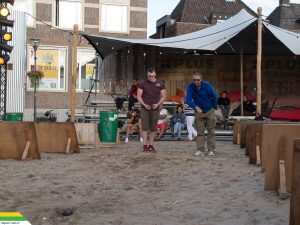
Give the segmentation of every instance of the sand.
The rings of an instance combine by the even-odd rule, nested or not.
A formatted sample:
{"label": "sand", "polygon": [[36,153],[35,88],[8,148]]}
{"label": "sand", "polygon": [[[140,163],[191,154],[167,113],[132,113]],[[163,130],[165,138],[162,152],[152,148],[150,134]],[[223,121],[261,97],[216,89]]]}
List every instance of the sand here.
{"label": "sand", "polygon": [[[217,142],[216,154],[214,158],[202,157],[194,157],[195,142],[169,142],[165,141],[157,142],[158,153],[141,153],[141,143],[132,140],[127,144],[115,145],[111,148],[91,149],[81,149],[81,153],[69,155],[59,154],[42,154],[42,160],[25,161],[5,160],[0,161],[0,211],[17,211],[26,216],[33,225],[46,224],[53,225],[57,224],[70,225],[198,225],[287,225],[289,220],[289,200],[281,200],[275,192],[265,192],[263,174],[258,166],[248,164],[248,158],[244,156],[244,150],[230,142]],[[66,208],[74,208],[74,213],[69,216],[63,216],[62,211]]]}

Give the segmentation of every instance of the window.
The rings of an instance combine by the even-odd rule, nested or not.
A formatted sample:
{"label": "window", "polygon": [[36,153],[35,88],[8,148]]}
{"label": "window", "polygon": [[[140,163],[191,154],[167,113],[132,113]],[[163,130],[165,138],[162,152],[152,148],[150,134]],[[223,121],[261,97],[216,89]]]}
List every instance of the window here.
{"label": "window", "polygon": [[112,32],[128,32],[128,9],[126,5],[117,5],[103,4],[101,8],[101,31]]}
{"label": "window", "polygon": [[[12,9],[15,10],[23,12],[27,12],[29,14],[34,16],[34,11],[35,1],[31,0],[17,0],[19,1],[15,1],[13,6]],[[26,16],[26,20],[27,26],[31,26],[30,27],[34,26],[34,21],[32,17],[27,15]]]}
{"label": "window", "polygon": [[81,28],[82,30],[82,4],[81,0],[55,0],[55,6],[54,4],[55,10],[54,9],[55,15],[55,26],[62,28],[71,29],[73,29],[74,24],[78,24],[80,30]]}
{"label": "window", "polygon": [[[76,87],[77,90],[89,90],[91,89],[92,81],[91,79],[95,79],[96,75],[96,60],[98,59],[94,50],[90,49],[78,49],[78,56],[77,60],[78,64],[78,77]],[[99,87],[97,87],[97,90],[99,90]]]}
{"label": "window", "polygon": [[[67,52],[66,48],[52,47],[48,47],[40,46],[37,51],[37,59],[36,63],[37,69],[43,71],[44,75],[38,88],[41,90],[57,91],[61,91],[66,89],[66,70],[67,72],[66,63],[66,58]],[[29,68],[34,70],[34,50],[30,45],[29,52]],[[29,84],[31,82],[26,82]]]}

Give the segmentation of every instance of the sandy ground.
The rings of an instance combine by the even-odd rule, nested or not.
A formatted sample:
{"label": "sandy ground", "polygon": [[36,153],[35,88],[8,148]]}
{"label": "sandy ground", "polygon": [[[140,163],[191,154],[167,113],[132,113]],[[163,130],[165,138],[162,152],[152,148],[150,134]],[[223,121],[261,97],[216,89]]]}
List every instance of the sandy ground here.
{"label": "sandy ground", "polygon": [[[32,224],[95,225],[222,225],[287,225],[289,220],[289,200],[281,200],[275,192],[264,192],[263,187],[263,175],[260,171],[260,167],[248,164],[248,160],[244,155],[244,151],[230,142],[218,142],[215,158],[191,156],[195,149],[195,143],[157,141],[158,153],[141,153],[141,144],[135,140],[127,143],[110,148],[92,149],[82,149],[81,153],[72,155],[56,154],[42,154],[42,160],[26,161],[0,160],[0,211],[18,211],[27,217]],[[64,216],[60,213],[66,208],[74,208],[74,213],[70,216]]]}

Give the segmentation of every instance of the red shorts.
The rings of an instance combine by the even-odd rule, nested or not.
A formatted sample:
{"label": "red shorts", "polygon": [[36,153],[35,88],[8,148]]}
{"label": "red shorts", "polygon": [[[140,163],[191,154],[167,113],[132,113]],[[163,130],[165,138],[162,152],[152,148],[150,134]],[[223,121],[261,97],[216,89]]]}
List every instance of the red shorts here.
{"label": "red shorts", "polygon": [[158,124],[156,125],[156,129],[161,129],[159,130],[165,129],[163,130],[167,129],[168,126],[166,122],[162,122],[164,123]]}

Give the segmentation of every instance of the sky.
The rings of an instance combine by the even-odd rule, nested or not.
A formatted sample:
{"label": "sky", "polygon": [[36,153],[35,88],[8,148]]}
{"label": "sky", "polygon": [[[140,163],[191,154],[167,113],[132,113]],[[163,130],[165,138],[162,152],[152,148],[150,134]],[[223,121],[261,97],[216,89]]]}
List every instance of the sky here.
{"label": "sky", "polygon": [[[156,29],[156,21],[162,17],[166,15],[170,15],[173,10],[180,1],[181,0],[148,0],[148,20],[147,18],[148,23],[147,36],[149,36],[155,33]],[[262,6],[262,12],[264,16],[268,16],[279,4],[279,0],[242,0],[245,4],[249,6],[253,11],[257,12],[257,8]],[[300,0],[290,0],[291,3],[296,3],[300,4]]]}

